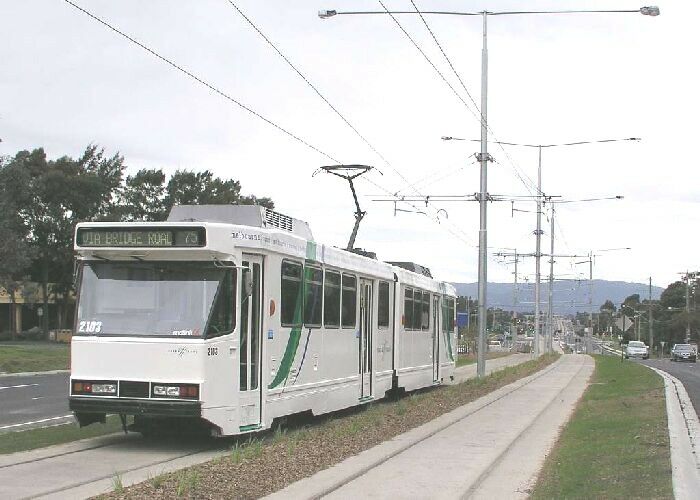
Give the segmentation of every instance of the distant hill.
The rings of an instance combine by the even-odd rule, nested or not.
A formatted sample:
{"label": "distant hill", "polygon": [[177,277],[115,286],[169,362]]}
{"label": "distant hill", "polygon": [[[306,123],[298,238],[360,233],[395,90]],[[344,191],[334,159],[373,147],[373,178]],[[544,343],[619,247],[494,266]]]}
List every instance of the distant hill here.
{"label": "distant hill", "polygon": [[[553,302],[553,311],[558,314],[574,314],[578,311],[588,313],[589,285],[587,280],[559,280],[554,283]],[[638,293],[642,300],[648,298],[649,290],[648,284],[623,282],[619,281],[593,280],[593,308],[596,313],[602,304],[609,299],[618,307],[623,300],[633,294]],[[487,291],[487,302],[489,307],[498,307],[509,310],[513,309],[513,283],[489,283]],[[518,303],[516,310],[520,312],[534,312],[534,283],[518,283]],[[478,294],[478,283],[454,283],[459,296],[470,296],[475,300]],[[545,280],[541,283],[541,303],[544,311],[548,298],[548,284]],[[652,298],[657,300],[664,289],[660,287],[652,287]]]}

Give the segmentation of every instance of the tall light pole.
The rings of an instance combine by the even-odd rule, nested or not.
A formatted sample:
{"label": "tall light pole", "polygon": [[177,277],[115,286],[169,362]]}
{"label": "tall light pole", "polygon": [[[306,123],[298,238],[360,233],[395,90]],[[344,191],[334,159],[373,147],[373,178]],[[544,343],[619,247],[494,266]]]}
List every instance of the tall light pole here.
{"label": "tall light pole", "polygon": [[[660,10],[655,5],[633,10],[577,10],[555,11],[505,11],[493,12],[484,10],[480,12],[428,11],[390,11],[386,8],[382,11],[352,11],[320,10],[318,14],[321,20],[340,15],[389,15],[408,14],[415,15],[426,14],[437,15],[482,16],[482,22],[481,98],[480,121],[481,125],[480,182],[479,200],[480,204],[479,256],[478,274],[479,278],[479,307],[478,305],[479,330],[477,360],[477,377],[485,377],[485,363],[487,292],[487,207],[488,196],[487,185],[488,144],[487,101],[488,79],[487,22],[488,15],[500,16],[507,15],[598,13],[640,13],[647,16],[659,16]],[[539,353],[539,342],[536,341],[536,352]],[[538,323],[540,318],[535,318]]]}
{"label": "tall light pole", "polygon": [[480,216],[479,242],[478,285],[478,313],[479,328],[477,358],[477,377],[485,377],[486,324],[487,304],[487,204],[488,193],[487,188],[488,142],[487,107],[488,73],[487,28],[487,11],[482,12],[483,24],[482,38],[481,87],[481,140],[480,167],[480,190],[479,194]]}

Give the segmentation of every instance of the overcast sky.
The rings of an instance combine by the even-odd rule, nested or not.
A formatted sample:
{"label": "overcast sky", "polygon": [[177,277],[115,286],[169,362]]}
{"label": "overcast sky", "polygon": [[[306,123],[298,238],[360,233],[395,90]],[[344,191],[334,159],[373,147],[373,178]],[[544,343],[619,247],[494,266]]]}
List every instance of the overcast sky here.
{"label": "overcast sky", "polygon": [[[237,6],[255,23],[387,161],[371,150],[246,22],[227,0],[74,0],[82,6],[340,162],[374,165],[379,170],[357,185],[366,212],[356,245],[373,250],[384,260],[411,260],[429,266],[437,277],[450,281],[476,281],[479,206],[472,202],[398,204],[398,208],[426,213],[394,212],[393,204],[371,201],[388,192],[417,195],[470,195],[479,190],[479,166],[473,162],[478,143],[441,141],[443,135],[479,139],[479,122],[440,78],[389,16],[339,16],[325,21],[316,17],[319,9],[383,10],[377,1],[234,0]],[[699,5],[695,1],[660,2],[661,16],[653,18],[636,14],[525,15],[489,17],[489,124],[499,141],[537,144],[634,137],[643,141],[547,149],[543,155],[543,192],[569,200],[624,195],[624,200],[558,205],[554,253],[583,254],[593,250],[632,246],[632,251],[604,252],[595,260],[594,277],[668,285],[685,269],[698,269],[699,192],[696,156],[699,78],[697,61]],[[0,78],[0,155],[43,146],[50,157],[77,156],[91,142],[124,155],[130,174],[142,168],[210,170],[220,177],[240,179],[245,193],[272,197],[279,211],[309,222],[317,241],[344,247],[352,227],[354,207],[349,189],[343,180],[313,172],[332,161],[182,74],[60,0],[3,0],[0,4],[0,41],[4,50]],[[481,19],[476,17],[425,16],[476,103],[480,98]],[[534,252],[535,203],[515,204],[495,202],[488,206],[488,242],[492,252],[505,248]],[[537,150],[490,147],[489,193],[522,196],[532,194],[537,176]],[[645,4],[629,1],[414,1],[423,10],[458,10],[637,9]],[[468,98],[418,16],[399,16],[400,22],[468,104]],[[589,273],[581,259],[557,258],[555,273],[562,277]],[[492,257],[488,267],[489,281],[511,282],[513,267]],[[411,0],[385,1],[389,9],[412,10]],[[532,278],[535,263],[529,258],[518,269]],[[549,222],[544,218],[543,252],[549,250]]]}

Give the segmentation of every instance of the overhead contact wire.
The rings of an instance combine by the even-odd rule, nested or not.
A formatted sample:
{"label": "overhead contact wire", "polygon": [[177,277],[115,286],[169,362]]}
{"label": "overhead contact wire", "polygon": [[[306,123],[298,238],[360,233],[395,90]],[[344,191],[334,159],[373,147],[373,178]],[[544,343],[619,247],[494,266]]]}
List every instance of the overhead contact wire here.
{"label": "overhead contact wire", "polygon": [[[415,188],[415,184],[410,184],[409,180],[396,168],[391,164],[381,152],[362,135],[359,131],[325,96],[309,79],[296,66],[270,39],[236,4],[233,0],[226,0],[258,34],[284,61],[324,102],[374,153],[406,183],[407,187],[420,196],[423,195]],[[396,197],[398,202],[400,199],[396,196],[399,191],[392,193],[384,188],[381,188],[390,195]],[[371,181],[367,181],[378,187],[379,185]],[[416,206],[411,205],[414,209],[418,210]]]}
{"label": "overhead contact wire", "polygon": [[[459,98],[476,119],[480,122],[481,125],[486,127],[493,137],[495,137],[495,133],[485,120],[481,111],[452,62],[448,56],[425,18],[413,0],[410,0],[415,10],[440,51],[474,107],[477,111],[479,116],[475,114],[463,99],[458,95]],[[532,192],[531,187],[537,191],[537,188],[533,180],[523,172],[521,173],[522,169],[517,166],[503,146],[500,143],[499,146],[510,163],[516,175],[531,194]],[[414,44],[423,55],[427,59],[423,51],[411,40]],[[530,185],[523,179],[522,174],[528,179]],[[428,60],[436,71],[438,70],[432,62]],[[438,72],[443,79],[447,84],[447,82],[440,72]],[[452,86],[448,83],[452,91],[456,93]],[[399,25],[404,33],[407,32]],[[398,25],[398,21],[394,18],[395,21]]]}
{"label": "overhead contact wire", "polygon": [[90,12],[70,0],[63,0],[65,2],[86,15],[149,53],[222,97],[235,104],[244,110],[265,122],[293,139],[334,162],[340,163],[337,159],[288,130],[262,115],[246,105],[220,90],[196,75],[169,59],[161,55],[154,50]]}
{"label": "overhead contact wire", "polygon": [[319,90],[290,60],[258,27],[232,0],[226,0],[260,36],[287,64],[330,108],[376,155],[386,164],[391,167],[389,162],[358,130]]}

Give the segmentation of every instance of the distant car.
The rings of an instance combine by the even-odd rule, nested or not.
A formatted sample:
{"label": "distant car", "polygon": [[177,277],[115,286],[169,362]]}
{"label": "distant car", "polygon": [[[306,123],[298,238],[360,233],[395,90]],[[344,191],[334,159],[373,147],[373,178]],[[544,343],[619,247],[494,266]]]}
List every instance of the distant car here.
{"label": "distant car", "polygon": [[630,341],[626,347],[624,357],[627,359],[632,358],[636,358],[649,359],[649,354],[648,348],[643,342],[639,341]]}
{"label": "distant car", "polygon": [[671,361],[688,361],[697,362],[697,353],[690,344],[674,344],[674,345],[671,351]]}

